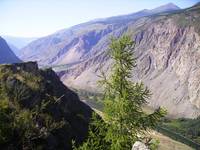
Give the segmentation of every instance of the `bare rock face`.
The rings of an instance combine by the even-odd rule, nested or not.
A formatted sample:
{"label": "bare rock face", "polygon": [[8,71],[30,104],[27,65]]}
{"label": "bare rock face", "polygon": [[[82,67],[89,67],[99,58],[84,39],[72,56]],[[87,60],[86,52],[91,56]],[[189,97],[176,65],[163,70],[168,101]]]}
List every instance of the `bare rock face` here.
{"label": "bare rock face", "polygon": [[199,64],[200,42],[200,37],[198,33],[196,33],[194,27],[189,27],[181,28],[177,26],[171,18],[164,21],[164,22],[149,24],[147,29],[143,32],[138,34],[136,37],[143,33],[143,38],[138,42],[136,38],[136,57],[138,57],[137,62],[137,67],[133,72],[136,77],[134,79],[135,81],[142,80],[151,90],[153,94],[152,99],[149,104],[154,107],[162,106],[168,109],[169,114],[173,116],[184,117],[193,117],[199,115],[199,103],[200,101],[198,97],[200,87],[198,78],[200,71],[198,68]]}
{"label": "bare rock face", "polygon": [[146,145],[139,141],[136,141],[133,146],[132,149],[133,150],[149,150],[149,149]]}
{"label": "bare rock face", "polygon": [[[200,115],[200,101],[199,97],[200,91],[200,70],[198,66],[200,66],[200,31],[197,25],[199,21],[199,13],[200,7],[197,5],[194,7],[172,14],[141,18],[128,24],[127,28],[122,28],[112,33],[117,37],[126,32],[132,33],[133,40],[136,42],[136,45],[134,54],[137,60],[137,66],[133,71],[133,81],[139,82],[142,81],[149,87],[152,92],[152,96],[149,101],[149,105],[155,108],[161,106],[167,109],[170,117],[186,117],[193,118]],[[92,90],[101,90],[96,84],[99,79],[100,68],[109,74],[110,67],[113,61],[107,57],[106,51],[110,42],[100,41],[99,45],[104,45],[104,49],[100,51],[94,56],[72,67],[65,72],[63,72],[60,76],[63,82],[77,88]]]}

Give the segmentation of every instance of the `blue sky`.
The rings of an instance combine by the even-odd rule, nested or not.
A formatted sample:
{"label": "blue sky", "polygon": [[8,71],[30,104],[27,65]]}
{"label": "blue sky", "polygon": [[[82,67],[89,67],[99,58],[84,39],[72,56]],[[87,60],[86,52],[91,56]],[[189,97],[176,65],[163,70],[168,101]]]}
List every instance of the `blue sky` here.
{"label": "blue sky", "polygon": [[119,15],[123,14],[127,14],[138,11],[144,9],[151,9],[167,3],[171,2],[182,8],[189,7],[200,1],[200,0],[0,0],[0,35],[9,35],[23,37],[38,37],[47,35],[52,33],[58,30],[65,28],[84,22],[97,18],[101,18]]}

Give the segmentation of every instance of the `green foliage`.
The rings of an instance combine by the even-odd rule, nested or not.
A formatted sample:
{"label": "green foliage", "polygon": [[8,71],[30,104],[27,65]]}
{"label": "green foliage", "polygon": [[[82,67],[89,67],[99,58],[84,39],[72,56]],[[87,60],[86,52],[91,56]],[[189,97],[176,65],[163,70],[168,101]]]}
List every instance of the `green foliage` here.
{"label": "green foliage", "polygon": [[132,76],[132,70],[135,65],[135,60],[133,57],[134,43],[129,36],[123,36],[119,39],[112,39],[109,53],[112,59],[114,60],[114,64],[111,71],[111,74],[108,78],[103,71],[102,74],[102,79],[100,82],[104,89],[103,103],[104,103],[103,111],[104,115],[105,123],[99,123],[97,118],[93,119],[92,123],[96,126],[97,130],[90,130],[88,140],[77,150],[126,150],[131,149],[132,145],[135,141],[140,139],[139,136],[144,135],[146,131],[150,128],[154,128],[166,112],[160,108],[153,113],[149,115],[142,111],[142,106],[148,102],[146,101],[151,95],[149,90],[141,83],[134,83],[130,80]]}
{"label": "green foliage", "polygon": [[0,66],[0,142],[1,149],[41,149],[71,149],[71,140],[74,139],[79,145],[87,135],[89,120],[92,110],[80,102],[76,94],[64,86],[53,71],[49,69],[45,71],[39,70],[36,63],[21,63],[23,64],[3,65]]}
{"label": "green foliage", "polygon": [[35,90],[39,90],[41,87],[41,85],[40,84],[43,79],[39,74],[35,75],[34,75],[31,73],[23,71],[22,74],[23,78],[23,82],[27,84],[31,89]]}
{"label": "green foliage", "polygon": [[0,144],[2,144],[8,142],[11,137],[12,137],[12,133],[10,129],[12,128],[12,124],[11,126],[10,121],[13,118],[9,115],[11,114],[11,109],[10,111],[9,105],[7,100],[1,100],[0,103],[0,123],[1,121],[0,126]]}
{"label": "green foliage", "polygon": [[[16,81],[14,86],[10,87],[3,84],[4,83],[0,84],[0,123],[1,121],[0,128],[0,144],[1,148],[8,149],[42,149],[44,148],[42,144],[36,143],[37,140],[43,140],[51,134],[51,132],[65,125],[65,121],[61,120],[62,121],[55,121],[52,116],[42,110],[47,109],[48,105],[40,104],[34,109],[26,108],[22,107],[20,103],[23,99],[23,98],[27,98],[27,93],[26,88],[20,81]],[[48,103],[52,103],[52,99],[49,96]]]}
{"label": "green foliage", "polygon": [[180,134],[199,143],[200,143],[200,139],[199,141],[200,135],[200,118],[193,119],[189,119],[182,118],[178,119],[171,119],[165,120],[163,124],[161,125],[164,127],[170,130]]}
{"label": "green foliage", "polygon": [[158,150],[158,147],[160,143],[160,141],[156,139],[152,139],[149,144],[149,146],[150,150]]}
{"label": "green foliage", "polygon": [[180,142],[185,144],[196,149],[199,149],[200,148],[200,144],[199,144],[191,139],[192,138],[188,138],[175,131],[173,131],[164,127],[160,126],[157,126],[157,131],[177,141],[181,141]]}
{"label": "green foliage", "polygon": [[103,78],[100,82],[104,87],[104,94],[105,92],[104,101],[104,106],[105,120],[108,124],[108,130],[106,134],[106,140],[111,143],[111,150],[116,150],[131,149],[132,145],[135,141],[139,139],[138,135],[144,134],[146,130],[150,127],[155,127],[159,120],[163,117],[165,113],[162,109],[158,109],[152,114],[148,115],[142,110],[142,106],[147,103],[147,99],[149,98],[151,94],[149,90],[141,83],[134,83],[130,80],[132,76],[132,69],[136,66],[134,56],[133,58],[134,43],[129,36],[123,36],[119,39],[112,39],[112,42],[110,46],[110,56],[114,61],[114,65],[113,65],[111,74],[108,79],[103,72],[102,78]]}
{"label": "green foliage", "polygon": [[78,89],[74,89],[78,94],[80,98],[80,99],[85,100],[86,100],[87,104],[91,107],[97,109],[101,111],[103,110],[103,94],[99,93],[92,92],[80,89],[76,90]]}
{"label": "green foliage", "polygon": [[107,124],[95,113],[93,113],[93,114],[89,128],[88,138],[86,140],[83,144],[82,146],[76,147],[74,141],[73,144],[74,145],[73,148],[75,150],[109,150],[110,148],[110,143],[109,143],[105,140],[105,136],[107,131]]}

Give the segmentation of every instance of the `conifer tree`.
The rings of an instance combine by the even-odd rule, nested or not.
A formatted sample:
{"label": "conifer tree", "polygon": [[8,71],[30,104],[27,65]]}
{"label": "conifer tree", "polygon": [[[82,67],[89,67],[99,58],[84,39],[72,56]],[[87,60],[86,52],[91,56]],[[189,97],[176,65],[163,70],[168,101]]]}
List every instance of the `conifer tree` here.
{"label": "conifer tree", "polygon": [[154,113],[149,115],[144,112],[142,108],[147,103],[147,99],[149,98],[151,94],[149,90],[145,87],[143,83],[135,83],[131,81],[132,75],[132,70],[136,65],[134,57],[133,58],[134,43],[131,39],[131,37],[126,35],[117,40],[113,38],[111,43],[109,52],[111,57],[114,61],[110,76],[108,78],[103,72],[103,78],[100,82],[104,88],[104,109],[105,121],[108,125],[106,136],[106,140],[111,143],[111,150],[126,150],[131,149],[133,143],[140,138],[137,136],[144,134],[146,130],[156,125],[160,119],[164,116],[165,112],[161,108],[157,109]]}
{"label": "conifer tree", "polygon": [[125,35],[118,39],[113,38],[111,42],[109,54],[113,60],[113,64],[109,78],[103,71],[102,74],[102,79],[99,83],[103,86],[104,92],[104,108],[103,112],[104,116],[104,123],[99,122],[97,117],[93,117],[91,124],[95,129],[90,127],[88,138],[84,144],[78,148],[74,148],[77,150],[130,150],[132,146],[136,140],[140,140],[140,136],[145,134],[146,131],[150,128],[154,128],[160,120],[166,113],[163,109],[159,108],[152,114],[147,114],[142,110],[143,106],[147,104],[147,100],[151,94],[149,90],[145,87],[143,83],[135,83],[131,81],[132,75],[132,70],[136,65],[135,60],[133,56],[134,46],[134,42],[132,41],[130,36]]}

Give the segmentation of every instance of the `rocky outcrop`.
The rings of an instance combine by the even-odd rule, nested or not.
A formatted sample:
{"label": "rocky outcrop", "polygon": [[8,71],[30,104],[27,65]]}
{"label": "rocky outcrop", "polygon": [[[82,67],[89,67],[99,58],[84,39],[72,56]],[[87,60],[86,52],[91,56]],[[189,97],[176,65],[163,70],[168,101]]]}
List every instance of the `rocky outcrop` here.
{"label": "rocky outcrop", "polygon": [[0,64],[4,64],[9,63],[7,64],[12,63],[14,63],[23,62],[18,58],[17,57],[12,51],[4,39],[0,37]]}
{"label": "rocky outcrop", "polygon": [[149,150],[149,149],[146,145],[139,141],[136,141],[133,146],[132,149],[133,150]]}
{"label": "rocky outcrop", "polygon": [[[39,136],[34,135],[33,142],[41,141],[34,144],[41,144],[43,149],[72,149],[72,140],[75,140],[77,144],[82,142],[86,138],[88,131],[88,127],[90,119],[92,113],[92,109],[88,106],[79,100],[78,95],[62,84],[55,72],[50,69],[44,70],[39,70],[37,63],[33,62],[27,62],[29,63],[24,63],[8,65],[0,65],[0,95],[6,96],[5,99],[8,99],[13,106],[14,109],[16,104],[21,110],[23,109],[33,111],[37,117],[33,120],[34,125],[41,135]],[[17,136],[12,138],[13,141],[9,141],[16,146],[20,146],[20,140]],[[50,119],[49,126],[53,127],[46,129],[45,119]],[[48,132],[42,137],[42,132]],[[59,127],[55,125],[59,123]],[[7,90],[1,90],[5,88]]]}

